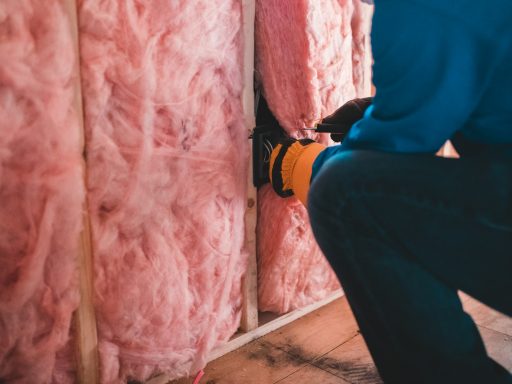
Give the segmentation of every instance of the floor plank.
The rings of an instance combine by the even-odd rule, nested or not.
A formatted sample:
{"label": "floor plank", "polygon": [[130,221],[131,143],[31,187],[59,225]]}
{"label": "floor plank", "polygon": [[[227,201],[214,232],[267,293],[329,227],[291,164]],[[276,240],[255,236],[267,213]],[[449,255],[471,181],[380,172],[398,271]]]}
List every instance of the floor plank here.
{"label": "floor plank", "polygon": [[351,384],[351,383],[339,377],[314,366],[313,365],[308,364],[296,372],[289,376],[284,379],[277,382],[279,384]]}
{"label": "floor plank", "polygon": [[478,328],[483,339],[489,356],[495,360],[512,373],[512,337],[496,331],[479,326]]}
{"label": "floor plank", "polygon": [[306,365],[306,362],[295,358],[284,351],[261,339],[228,354],[208,364],[205,370],[205,376],[202,378],[201,383],[212,384],[241,384],[239,383],[253,384],[274,383],[284,378],[297,371],[302,367]]}
{"label": "floor plank", "polygon": [[323,356],[312,362],[312,364],[352,383],[365,384],[380,384],[382,381],[373,362],[366,345],[361,335],[357,335],[350,340]]}
{"label": "floor plank", "polygon": [[172,380],[170,384],[192,384],[194,380],[194,378],[183,378],[179,379],[173,381]]}
{"label": "floor plank", "polygon": [[[319,384],[376,384],[381,382],[375,367],[349,307],[347,300],[343,297],[251,343],[208,364],[205,370],[206,374],[201,380],[200,384],[300,384],[304,383]],[[512,350],[511,319],[494,311],[466,295],[461,297],[465,308],[473,317],[478,325],[490,356],[512,372]],[[192,384],[193,378],[178,381],[172,384]]]}
{"label": "floor plank", "polygon": [[339,299],[305,316],[286,326],[263,337],[264,340],[271,343],[277,347],[304,361],[311,361],[335,348],[355,336],[358,331],[358,327],[345,296]]}
{"label": "floor plank", "polygon": [[464,310],[469,313],[477,324],[481,326],[507,335],[512,336],[512,318],[506,316],[498,312],[478,301],[472,298],[463,301]]}

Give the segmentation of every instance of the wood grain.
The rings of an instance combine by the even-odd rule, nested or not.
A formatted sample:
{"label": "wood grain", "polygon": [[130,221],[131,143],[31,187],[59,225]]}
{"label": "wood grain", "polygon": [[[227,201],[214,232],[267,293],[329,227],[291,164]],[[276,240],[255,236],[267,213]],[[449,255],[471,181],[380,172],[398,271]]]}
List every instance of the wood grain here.
{"label": "wood grain", "polygon": [[[90,221],[88,215],[87,202],[85,200],[83,210],[83,229],[79,241],[79,252],[78,256],[80,301],[79,307],[74,314],[76,355],[78,383],[95,384],[99,382],[99,366],[98,343],[95,313],[93,303],[93,256],[91,240]],[[84,154],[85,142],[84,120],[79,61],[79,51],[77,5],[75,0],[61,0],[69,16],[71,28],[70,32],[75,42],[76,71],[75,106],[80,124],[81,136],[80,151]],[[87,181],[85,158],[82,163],[85,186]]]}
{"label": "wood grain", "polygon": [[312,364],[352,383],[371,384],[380,384],[382,381],[373,362],[363,338],[361,335],[357,335],[345,343],[323,356],[312,362]]}
{"label": "wood grain", "polygon": [[220,357],[250,342],[266,335],[300,318],[305,316],[323,306],[327,305],[337,299],[343,294],[342,291],[337,291],[326,298],[303,308],[298,309],[281,316],[268,316],[268,314],[260,314],[260,322],[257,328],[248,332],[240,332],[234,335],[232,339],[226,344],[220,346],[213,350],[209,356],[207,361],[211,361]]}
{"label": "wood grain", "polygon": [[512,372],[512,336],[506,335],[502,333],[493,330],[478,326],[479,331],[484,341],[489,356],[495,360],[499,363],[509,371]]}
{"label": "wood grain", "polygon": [[341,298],[319,309],[300,318],[293,323],[274,332],[267,335],[265,340],[286,351],[293,354],[302,356],[305,360],[310,361],[328,352],[334,348],[342,344],[356,335],[358,331],[358,327],[348,304],[346,297]]}
{"label": "wood grain", "polygon": [[351,384],[351,383],[341,378],[316,367],[310,364],[307,364],[301,369],[282,380],[276,383],[283,384]]}
{"label": "wood grain", "polygon": [[259,340],[243,347],[235,352],[228,354],[209,364],[205,370],[206,374],[202,380],[205,383],[240,384],[253,384],[274,383],[284,378],[297,371],[307,363],[296,358],[281,350],[264,340]]}
{"label": "wood grain", "polygon": [[466,312],[468,312],[476,323],[480,326],[484,327],[497,332],[500,332],[507,335],[512,336],[512,318],[506,316],[500,313],[480,302],[466,295],[463,301],[463,306]]}
{"label": "wood grain", "polygon": [[[257,268],[256,251],[257,198],[257,191],[252,182],[252,146],[248,144],[247,203],[245,217],[245,249],[248,255],[247,269],[242,281],[242,294],[243,298],[242,307],[241,330],[247,332],[257,328],[258,324]],[[244,120],[248,143],[250,133],[255,126],[254,93],[254,30],[255,8],[255,0],[242,0],[243,11],[242,15],[243,19],[244,49],[243,61],[244,75],[244,80],[243,97],[242,101],[244,114]]]}
{"label": "wood grain", "polygon": [[[382,383],[362,336],[357,332],[357,325],[351,313],[347,300],[343,297],[299,318],[295,321],[254,341],[240,349],[214,361],[206,367],[206,375],[200,383],[207,384],[254,383],[263,384],[300,384],[304,383],[319,384],[344,384],[348,383],[369,384]],[[512,372],[512,336],[485,327],[478,326],[490,356]],[[491,324],[498,324],[509,319],[468,297],[463,296],[464,305],[472,308],[471,312],[478,319],[483,319]],[[172,384],[191,384],[194,380],[190,378]]]}

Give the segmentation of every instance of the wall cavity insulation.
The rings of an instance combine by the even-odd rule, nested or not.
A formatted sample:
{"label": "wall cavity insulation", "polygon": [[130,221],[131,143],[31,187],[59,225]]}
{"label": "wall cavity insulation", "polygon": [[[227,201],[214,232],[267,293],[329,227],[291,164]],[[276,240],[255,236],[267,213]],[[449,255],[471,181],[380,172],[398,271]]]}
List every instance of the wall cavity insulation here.
{"label": "wall cavity insulation", "polygon": [[[162,373],[173,379],[193,374],[205,366],[210,351],[226,343],[239,327],[242,307],[242,281],[249,253],[244,244],[250,143],[243,109],[244,68],[252,63],[244,62],[244,14],[245,0],[1,0],[0,5],[0,293],[0,383],[77,383],[77,310],[85,298],[80,292],[84,235],[91,249],[91,300],[97,333],[99,383],[142,382]],[[369,27],[372,7],[357,0],[257,0],[255,6],[256,81],[278,121],[291,136],[302,136],[300,129],[329,114],[351,98],[370,95]],[[266,186],[258,195],[258,289],[260,310],[284,313],[323,298],[340,286],[315,243],[304,208],[293,198],[281,200]]]}

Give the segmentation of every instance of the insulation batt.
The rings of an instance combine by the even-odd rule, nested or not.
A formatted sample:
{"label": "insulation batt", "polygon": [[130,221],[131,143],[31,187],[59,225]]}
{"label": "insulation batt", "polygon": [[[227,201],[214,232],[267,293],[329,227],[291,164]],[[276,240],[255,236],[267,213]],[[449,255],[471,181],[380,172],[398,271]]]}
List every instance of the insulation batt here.
{"label": "insulation batt", "polygon": [[77,63],[72,37],[70,21],[60,0],[1,0],[0,6],[0,266],[0,383],[73,383],[73,347],[69,343],[71,317],[79,302],[77,264],[78,247],[82,221],[82,205],[84,198],[81,149],[82,136],[75,104],[75,88],[78,84]]}
{"label": "insulation batt", "polygon": [[101,383],[123,383],[130,379],[142,381],[162,372],[175,378],[193,374],[205,365],[207,354],[218,344],[227,340],[238,328],[241,311],[241,279],[246,263],[246,254],[243,249],[248,143],[241,102],[243,83],[241,2],[236,0],[174,0],[135,1],[131,0],[85,0],[79,2],[79,17],[88,167],[88,199],[93,232],[95,304],[99,336]]}
{"label": "insulation batt", "polygon": [[[301,202],[296,199],[282,205],[280,198],[269,186],[265,186],[259,192],[259,224],[257,228],[260,248],[260,255],[258,277],[259,304],[264,310],[281,313],[304,306],[314,301],[320,300],[339,287],[337,278],[324,258],[313,236],[309,233],[307,212],[302,206]],[[272,244],[279,244],[278,248],[274,249]]]}
{"label": "insulation batt", "polygon": [[[370,95],[371,59],[368,45],[372,7],[357,0],[256,0],[256,62],[258,79],[270,108],[282,127],[293,137],[305,136],[301,129],[330,114],[348,100]],[[339,287],[333,272],[317,247],[310,228],[305,208],[294,198],[282,199],[275,197],[269,188],[262,188],[259,193],[258,253],[259,261],[259,304],[261,310],[283,313],[325,297]],[[327,137],[312,136],[319,141],[328,144]]]}

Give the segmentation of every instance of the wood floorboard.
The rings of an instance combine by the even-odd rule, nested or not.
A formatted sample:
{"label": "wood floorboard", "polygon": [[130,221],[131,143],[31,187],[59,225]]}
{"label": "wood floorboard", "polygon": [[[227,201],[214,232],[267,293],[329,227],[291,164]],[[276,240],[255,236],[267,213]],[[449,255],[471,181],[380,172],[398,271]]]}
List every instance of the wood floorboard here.
{"label": "wood floorboard", "polygon": [[470,298],[462,302],[465,310],[465,311],[469,313],[478,325],[497,332],[500,332],[507,335],[512,336],[512,318],[506,316],[502,314],[474,299]]}
{"label": "wood floorboard", "polygon": [[380,384],[382,381],[373,362],[363,338],[361,335],[357,335],[347,342],[336,348],[330,352],[312,362],[312,364],[352,383],[365,384]]}
{"label": "wood floorboard", "polygon": [[490,357],[494,359],[512,373],[512,337],[496,331],[479,326],[478,328],[486,346],[487,351]]}
{"label": "wood floorboard", "polygon": [[287,377],[282,380],[278,381],[277,384],[310,384],[314,383],[329,384],[351,384],[351,383],[339,377],[314,366],[315,365],[307,364],[296,372]]}
{"label": "wood floorboard", "polygon": [[[378,374],[362,337],[358,332],[358,328],[345,297],[343,297],[255,341],[208,364],[205,370],[205,376],[201,379],[200,384],[340,384],[376,384],[382,382]],[[475,319],[491,357],[512,372],[512,320],[480,303],[466,295],[461,295],[465,310]],[[190,378],[172,382],[172,384],[191,384],[194,378]]]}
{"label": "wood floorboard", "polygon": [[205,370],[205,375],[200,383],[217,384],[253,384],[274,383],[288,376],[297,371],[308,363],[294,358],[287,353],[264,340],[260,339],[234,352],[228,354],[208,364]]}
{"label": "wood floorboard", "polygon": [[358,332],[358,328],[357,324],[346,299],[343,297],[297,320],[289,325],[271,333],[262,338],[266,341],[285,351],[303,361],[311,361],[335,348],[355,336]]}

